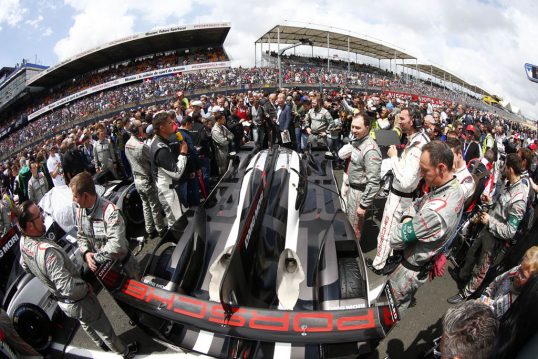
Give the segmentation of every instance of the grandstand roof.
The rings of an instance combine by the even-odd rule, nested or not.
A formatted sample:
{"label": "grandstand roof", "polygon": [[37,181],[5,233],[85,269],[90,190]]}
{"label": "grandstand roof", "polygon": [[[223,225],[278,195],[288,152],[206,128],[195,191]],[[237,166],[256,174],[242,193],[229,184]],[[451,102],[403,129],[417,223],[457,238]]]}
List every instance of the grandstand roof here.
{"label": "grandstand roof", "polygon": [[111,42],[83,52],[68,59],[44,71],[29,81],[28,86],[54,86],[67,80],[90,71],[105,67],[108,65],[156,53],[170,51],[177,49],[205,46],[222,46],[231,27],[229,22],[202,24],[179,26],[136,34],[120,39]]}
{"label": "grandstand roof", "polygon": [[366,56],[379,59],[416,59],[416,58],[400,50],[379,43],[354,36],[326,30],[321,30],[312,28],[283,25],[277,25],[261,36],[255,43],[276,43],[278,38],[281,44],[294,44],[304,39],[311,41],[314,47],[326,47],[329,39],[329,48],[340,50],[347,51],[349,42],[349,51],[355,53]]}
{"label": "grandstand roof", "polygon": [[445,81],[449,81],[455,84],[461,85],[471,91],[489,96],[491,96],[488,92],[477,86],[468,83],[457,76],[434,65],[426,64],[420,64],[416,65],[408,64],[403,66],[413,69],[418,68],[418,70],[426,74],[432,74],[435,78],[441,79]]}

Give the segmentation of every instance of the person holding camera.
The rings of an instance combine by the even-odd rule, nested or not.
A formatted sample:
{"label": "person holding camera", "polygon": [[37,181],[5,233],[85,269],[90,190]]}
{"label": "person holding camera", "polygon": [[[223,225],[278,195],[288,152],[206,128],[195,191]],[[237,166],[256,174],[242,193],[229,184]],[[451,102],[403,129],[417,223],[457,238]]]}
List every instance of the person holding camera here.
{"label": "person holding camera", "polygon": [[406,309],[410,304],[415,293],[427,280],[437,254],[441,251],[446,243],[453,238],[462,215],[464,200],[463,190],[453,171],[453,161],[454,157],[451,149],[446,143],[439,141],[432,141],[423,146],[420,158],[420,172],[430,191],[417,201],[405,211],[399,222],[393,230],[390,241],[391,248],[395,250],[403,250],[403,257],[401,262],[389,278],[397,304],[400,310]]}
{"label": "person holding camera", "polygon": [[422,129],[422,116],[418,109],[412,108],[402,108],[400,115],[400,124],[402,131],[407,135],[408,141],[400,159],[395,146],[390,146],[387,152],[394,177],[390,188],[390,192],[386,202],[381,223],[381,227],[377,240],[377,252],[373,262],[369,261],[367,263],[371,270],[378,274],[388,274],[389,267],[384,270],[386,264],[391,253],[390,238],[405,211],[412,205],[416,190],[419,183],[420,175],[420,171],[419,162],[423,146],[430,141]]}
{"label": "person holding camera", "polygon": [[311,99],[312,108],[307,113],[305,117],[305,129],[308,135],[307,146],[307,150],[314,146],[318,147],[322,146],[328,149],[328,143],[327,138],[328,132],[335,127],[334,119],[333,118],[328,110],[321,106],[321,98],[315,97]]}
{"label": "person holding camera", "polygon": [[351,126],[351,130],[355,139],[351,144],[344,145],[337,154],[342,159],[350,158],[350,163],[347,171],[348,175],[349,189],[347,193],[346,212],[349,220],[352,226],[355,231],[357,240],[360,240],[360,236],[365,214],[367,210],[372,204],[377,193],[380,187],[381,153],[377,144],[369,135],[371,119],[367,114],[361,113],[354,115]]}
{"label": "person holding camera", "polygon": [[[527,188],[521,180],[521,175],[523,170],[521,158],[517,154],[513,153],[506,156],[505,175],[508,181],[508,185],[503,190],[493,208],[487,212],[482,212],[478,218],[484,227],[467,252],[464,265],[459,271],[453,271],[451,274],[455,280],[466,284],[462,291],[446,300],[451,304],[455,304],[464,300],[476,291],[482,283],[489,269],[503,248],[511,245],[526,211],[527,197]],[[492,205],[492,199],[487,195],[483,195],[482,202]],[[475,267],[475,259],[479,252],[479,258]]]}

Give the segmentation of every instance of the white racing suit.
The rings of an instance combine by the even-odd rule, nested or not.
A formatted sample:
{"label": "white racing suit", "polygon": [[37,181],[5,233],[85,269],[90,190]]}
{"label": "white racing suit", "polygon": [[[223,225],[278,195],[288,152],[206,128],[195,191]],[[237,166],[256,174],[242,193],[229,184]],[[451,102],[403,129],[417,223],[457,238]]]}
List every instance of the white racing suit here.
{"label": "white racing suit", "polygon": [[187,162],[187,155],[179,155],[179,149],[175,146],[171,147],[170,142],[157,134],[151,145],[151,153],[154,167],[152,171],[156,171],[157,185],[158,190],[166,202],[166,206],[163,206],[167,219],[169,227],[173,227],[176,222],[183,214],[183,210],[179,198],[177,189],[180,180],[184,172]]}
{"label": "white racing suit", "polygon": [[[328,149],[327,135],[329,131],[336,127],[335,122],[331,115],[329,111],[322,107],[318,108],[319,109],[314,108],[310,109],[305,116],[304,122],[305,124],[305,128],[310,128],[312,133],[308,136],[307,147],[309,150],[312,147],[323,147]],[[321,132],[325,132],[325,136],[320,135]]]}
{"label": "white racing suit", "polygon": [[[509,185],[508,189],[504,189],[495,205],[493,209],[489,211],[489,220],[487,225],[482,230],[469,249],[466,255],[465,262],[459,273],[460,278],[464,280],[470,279],[463,290],[463,294],[466,298],[478,289],[499,252],[505,246],[509,246],[509,242],[514,238],[518,229],[520,223],[525,215],[528,193],[528,188],[520,179],[516,183]],[[475,267],[475,261],[478,251],[480,251],[478,263]]]}
{"label": "white racing suit", "polygon": [[33,237],[23,236],[20,242],[21,254],[20,262],[24,270],[31,273],[40,280],[43,284],[56,299],[61,310],[69,317],[79,320],[82,327],[97,346],[103,341],[109,348],[118,354],[123,355],[126,351],[126,346],[116,335],[109,321],[91,288],[80,276],[79,272],[62,248],[45,237]]}
{"label": "white racing suit", "polygon": [[454,170],[454,173],[461,185],[464,192],[464,196],[466,201],[471,198],[475,191],[475,185],[474,180],[471,174],[465,165],[460,168]]}
{"label": "white racing suit", "polygon": [[165,229],[165,225],[161,211],[161,205],[158,198],[157,189],[152,178],[150,149],[144,142],[132,135],[125,145],[125,154],[132,170],[135,186],[140,196],[142,203],[145,225],[146,233],[150,234],[156,231],[160,233]]}
{"label": "white racing suit", "polygon": [[37,177],[32,176],[28,183],[28,198],[34,202],[34,203],[38,204],[43,197],[48,191],[48,185],[47,180],[45,176],[42,172],[39,172]]}
{"label": "white racing suit", "polygon": [[339,157],[343,159],[351,158],[347,173],[348,177],[349,188],[347,192],[346,208],[346,212],[351,225],[355,231],[357,239],[359,241],[364,217],[357,216],[357,208],[368,209],[373,202],[376,195],[380,187],[380,183],[381,153],[377,143],[367,135],[361,139],[357,140],[352,144],[348,144],[343,146],[338,153]]}
{"label": "white racing suit", "polygon": [[414,192],[418,185],[419,181],[419,163],[422,152],[422,147],[429,142],[429,138],[425,135],[423,131],[419,131],[411,136],[399,160],[397,156],[390,158],[391,169],[394,175],[393,181],[390,190],[384,209],[382,218],[380,231],[377,240],[377,252],[373,262],[373,267],[377,269],[382,269],[385,265],[388,258],[391,252],[390,241],[391,234],[402,218],[403,212],[409,208],[413,201]]}
{"label": "white racing suit", "polygon": [[464,200],[463,191],[458,181],[455,177],[439,188],[434,188],[406,210],[402,219],[411,219],[402,224],[398,219],[398,224],[394,227],[390,244],[393,249],[404,251],[403,260],[389,278],[395,298],[401,310],[408,307],[417,289],[427,281],[429,271],[421,272],[424,268],[442,248],[446,242],[453,238],[462,215]]}
{"label": "white racing suit", "polygon": [[125,225],[123,217],[118,208],[112,203],[106,199],[97,196],[95,204],[92,209],[77,208],[76,219],[78,245],[84,259],[87,252],[95,253],[94,259],[98,264],[102,264],[108,261],[115,260],[119,261],[122,265],[127,275],[131,278],[138,279],[140,276],[140,268],[136,259],[130,252],[125,233]]}
{"label": "white racing suit", "polygon": [[108,139],[100,140],[96,142],[93,149],[93,153],[96,165],[96,169],[103,171],[110,170],[113,174],[116,179],[119,178],[115,167],[117,167],[117,157],[112,142]]}
{"label": "white racing suit", "polygon": [[224,126],[219,125],[221,124],[216,123],[212,129],[211,133],[211,137],[215,145],[215,157],[219,171],[219,175],[222,176],[226,172],[228,165],[229,144],[234,138],[233,133]]}

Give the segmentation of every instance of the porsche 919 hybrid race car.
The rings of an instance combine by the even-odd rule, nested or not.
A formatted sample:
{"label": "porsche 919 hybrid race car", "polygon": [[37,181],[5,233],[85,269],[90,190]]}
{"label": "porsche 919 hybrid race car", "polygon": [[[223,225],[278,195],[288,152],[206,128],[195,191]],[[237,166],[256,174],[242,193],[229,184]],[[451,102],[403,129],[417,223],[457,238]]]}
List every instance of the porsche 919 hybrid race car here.
{"label": "porsche 919 hybrid race car", "polygon": [[[16,329],[21,337],[39,351],[43,351],[50,345],[52,338],[52,328],[51,323],[59,313],[56,300],[42,283],[32,275],[25,272],[19,264],[20,253],[19,242],[21,235],[20,229],[15,225],[0,240],[0,303],[14,323]],[[82,257],[77,247],[74,210],[71,191],[67,186],[52,188],[39,203],[44,212],[48,238],[55,241],[63,247],[77,268],[83,269]],[[105,187],[97,185],[96,189],[99,194],[117,204],[124,214],[128,231],[127,236],[136,234],[137,229],[143,227],[143,216],[141,206],[141,201],[132,181],[115,181],[107,183]]]}
{"label": "porsche 919 hybrid race car", "polygon": [[354,357],[368,350],[385,336],[398,319],[390,286],[385,282],[376,288],[370,288],[364,260],[353,231],[342,208],[331,163],[322,152],[313,152],[302,158],[295,151],[277,147],[269,150],[240,152],[231,160],[227,171],[204,204],[184,216],[182,230],[170,232],[155,249],[140,281],[125,278],[118,263],[107,263],[98,270],[98,276],[132,320],[159,342],[220,358],[329,358]]}

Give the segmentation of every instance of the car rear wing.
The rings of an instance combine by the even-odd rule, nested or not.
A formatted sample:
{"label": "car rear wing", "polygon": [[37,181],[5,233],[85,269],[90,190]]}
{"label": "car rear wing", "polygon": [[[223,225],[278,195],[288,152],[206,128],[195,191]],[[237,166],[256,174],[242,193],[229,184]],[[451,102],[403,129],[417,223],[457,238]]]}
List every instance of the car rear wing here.
{"label": "car rear wing", "polygon": [[168,321],[225,336],[255,341],[309,344],[323,344],[377,340],[384,338],[393,325],[398,321],[398,313],[389,283],[373,306],[369,307],[338,310],[291,311],[261,308],[233,306],[228,314],[220,302],[209,301],[151,286],[136,280],[125,278],[117,262],[106,262],[97,272],[98,278],[117,301],[128,307],[132,320],[137,322],[137,311]]}

